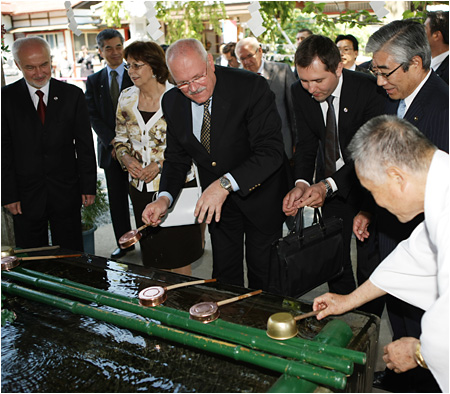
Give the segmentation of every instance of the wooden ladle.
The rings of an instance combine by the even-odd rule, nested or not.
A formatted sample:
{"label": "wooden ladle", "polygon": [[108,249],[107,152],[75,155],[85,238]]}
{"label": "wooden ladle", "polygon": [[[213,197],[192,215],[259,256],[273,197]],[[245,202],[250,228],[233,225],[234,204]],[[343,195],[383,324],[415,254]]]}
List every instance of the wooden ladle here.
{"label": "wooden ladle", "polygon": [[140,232],[151,224],[144,224],[144,225],[135,230],[131,230],[126,233],[120,237],[119,241],[119,245],[121,249],[125,249],[135,244],[142,238],[142,233]]}
{"label": "wooden ladle", "polygon": [[276,313],[270,316],[267,323],[267,334],[270,338],[280,340],[285,340],[293,337],[297,335],[298,331],[297,326],[297,321],[311,317],[318,314],[323,310],[317,310],[304,314],[293,317],[290,313],[286,312],[282,312]]}

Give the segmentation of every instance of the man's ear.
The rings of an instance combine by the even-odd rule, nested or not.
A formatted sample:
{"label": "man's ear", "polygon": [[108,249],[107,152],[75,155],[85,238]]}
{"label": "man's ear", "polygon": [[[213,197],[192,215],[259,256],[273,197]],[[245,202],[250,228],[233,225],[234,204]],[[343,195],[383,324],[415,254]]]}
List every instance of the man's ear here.
{"label": "man's ear", "polygon": [[398,186],[400,191],[404,192],[407,185],[408,180],[407,175],[403,170],[395,166],[391,166],[387,168],[386,172],[389,180],[394,187]]}

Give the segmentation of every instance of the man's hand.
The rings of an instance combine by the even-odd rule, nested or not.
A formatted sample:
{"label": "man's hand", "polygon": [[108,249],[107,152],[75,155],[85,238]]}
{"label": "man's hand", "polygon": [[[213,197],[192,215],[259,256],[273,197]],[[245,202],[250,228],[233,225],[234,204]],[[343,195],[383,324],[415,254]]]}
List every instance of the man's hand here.
{"label": "man's hand", "polygon": [[370,225],[371,221],[371,216],[372,216],[369,212],[361,211],[354,217],[353,222],[353,231],[358,240],[362,242],[369,237],[370,233],[368,231],[368,226]]}
{"label": "man's hand", "polygon": [[353,309],[349,302],[349,295],[342,295],[331,293],[326,293],[321,296],[314,298],[313,309],[315,311],[320,310],[324,310],[317,315],[317,319],[320,320],[330,315],[339,315]]}
{"label": "man's hand", "polygon": [[168,197],[162,196],[157,199],[156,201],[151,203],[147,205],[142,214],[142,221],[146,224],[148,224],[154,227],[158,226],[161,223],[162,219],[166,214],[170,205],[170,201]]}
{"label": "man's hand", "polygon": [[222,206],[226,199],[229,194],[229,192],[220,186],[220,181],[216,180],[208,186],[208,187],[202,194],[196,205],[195,209],[194,214],[198,219],[199,224],[205,222],[210,225],[215,214],[215,221],[218,222],[220,221]]}
{"label": "man's hand", "polygon": [[83,194],[82,197],[82,203],[84,207],[85,207],[89,206],[93,204],[95,200],[95,195],[91,195]]}
{"label": "man's hand", "polygon": [[298,202],[297,208],[301,208],[307,206],[314,208],[322,207],[325,201],[326,195],[326,187],[321,181],[307,188]]}
{"label": "man's hand", "polygon": [[308,188],[307,184],[303,182],[297,182],[296,186],[285,196],[283,200],[283,204],[282,208],[285,215],[290,216],[296,216],[298,209],[297,205],[299,200],[300,200],[304,193]]}
{"label": "man's hand", "polygon": [[13,215],[22,214],[21,207],[21,203],[20,201],[9,204],[3,206]]}
{"label": "man's hand", "polygon": [[405,372],[418,366],[417,362],[415,360],[415,352],[417,344],[419,341],[419,339],[411,337],[404,337],[389,344],[384,347],[384,352],[383,359],[386,363],[387,368],[392,370],[397,373]]}

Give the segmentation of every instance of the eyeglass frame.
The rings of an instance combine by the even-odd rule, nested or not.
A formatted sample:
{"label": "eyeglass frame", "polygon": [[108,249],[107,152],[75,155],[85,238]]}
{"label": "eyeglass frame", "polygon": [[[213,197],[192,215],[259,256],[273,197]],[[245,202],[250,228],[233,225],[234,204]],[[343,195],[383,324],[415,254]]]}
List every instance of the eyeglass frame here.
{"label": "eyeglass frame", "polygon": [[403,63],[400,64],[400,65],[395,68],[395,69],[388,73],[384,73],[376,72],[373,70],[373,66],[370,66],[370,70],[374,75],[376,78],[381,77],[385,78],[386,80],[396,71],[405,64]]}
{"label": "eyeglass frame", "polygon": [[255,50],[257,51],[253,54],[247,55],[247,56],[243,58],[239,58],[240,62],[242,63],[254,57],[255,57],[258,52],[258,50]]}
{"label": "eyeglass frame", "polygon": [[208,65],[209,60],[207,58],[205,63],[206,65],[206,69],[205,73],[197,77],[195,77],[189,81],[177,83],[175,85],[178,89],[182,90],[190,87],[190,84],[194,83],[198,83],[201,84],[200,80],[207,77],[208,73]]}
{"label": "eyeglass frame", "polygon": [[124,67],[127,71],[132,70],[140,70],[143,66],[147,65],[147,63],[139,64],[136,63],[132,64],[126,63],[124,66]]}

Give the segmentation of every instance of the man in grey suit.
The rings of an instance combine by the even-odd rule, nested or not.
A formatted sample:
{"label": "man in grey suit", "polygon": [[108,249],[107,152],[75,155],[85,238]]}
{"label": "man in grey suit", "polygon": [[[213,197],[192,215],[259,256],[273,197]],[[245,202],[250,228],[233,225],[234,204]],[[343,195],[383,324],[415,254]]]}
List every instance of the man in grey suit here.
{"label": "man in grey suit", "polygon": [[248,37],[239,41],[236,46],[235,51],[244,69],[258,74],[264,77],[268,82],[270,88],[275,95],[277,108],[282,121],[282,132],[285,150],[288,159],[293,158],[293,146],[295,146],[295,120],[290,86],[296,81],[295,77],[289,65],[284,63],[273,62],[264,60],[262,48],[256,38],[252,37]]}

